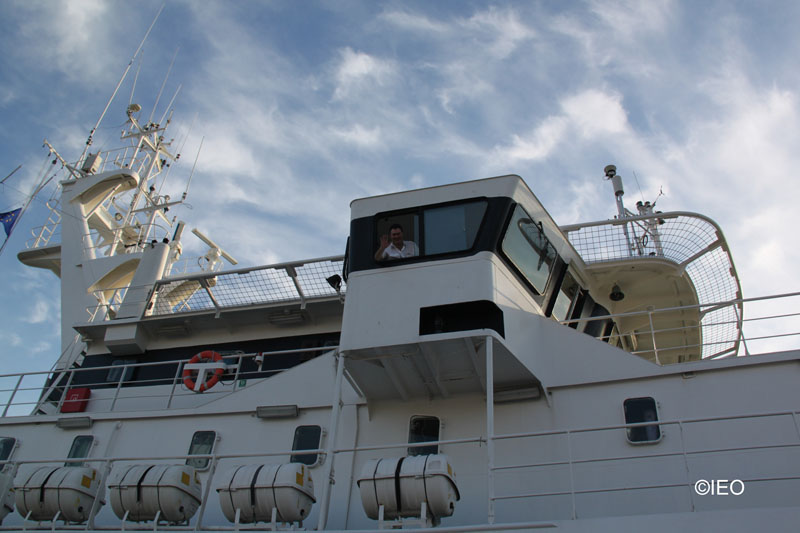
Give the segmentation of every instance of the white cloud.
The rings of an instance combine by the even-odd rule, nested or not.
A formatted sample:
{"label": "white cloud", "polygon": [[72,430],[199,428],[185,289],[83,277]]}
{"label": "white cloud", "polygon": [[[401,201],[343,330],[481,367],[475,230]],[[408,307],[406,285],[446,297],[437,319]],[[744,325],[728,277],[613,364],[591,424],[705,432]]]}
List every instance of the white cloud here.
{"label": "white cloud", "polygon": [[[629,129],[626,112],[622,105],[621,96],[614,93],[609,94],[596,89],[589,89],[563,99],[560,104],[562,114],[547,116],[528,134],[521,136],[516,134],[511,135],[511,143],[495,147],[492,158],[496,161],[505,161],[511,165],[524,161],[542,161],[562,150],[579,150],[576,140],[585,143],[606,139],[613,135],[619,140],[619,135],[628,133]],[[570,142],[566,147],[561,145]]]}
{"label": "white cloud", "polygon": [[26,41],[27,47],[14,50],[40,68],[55,69],[72,81],[91,79],[95,81],[111,79],[121,73],[120,69],[111,70],[112,66],[123,64],[124,59],[115,56],[119,37],[108,23],[110,2],[102,0],[81,0],[66,2],[51,2],[44,0],[32,0],[15,3],[20,36]]}
{"label": "white cloud", "polygon": [[368,128],[360,124],[355,124],[346,129],[333,128],[332,133],[347,143],[355,145],[364,148],[380,148],[383,146],[380,127]]}
{"label": "white cloud", "polygon": [[393,75],[395,70],[391,62],[379,59],[363,52],[357,52],[349,47],[340,50],[340,61],[337,67],[335,76],[336,80],[336,86],[333,97],[334,100],[341,100],[360,93],[385,85]]}
{"label": "white cloud", "polygon": [[623,133],[628,127],[627,114],[621,103],[621,95],[614,93],[610,94],[596,89],[589,89],[578,94],[567,98],[561,102],[561,106],[570,123],[578,130],[582,137],[590,140],[600,136]]}
{"label": "white cloud", "polygon": [[51,312],[51,305],[46,301],[40,297],[37,297],[34,302],[32,308],[25,319],[26,322],[33,324],[38,324],[54,318]]}
{"label": "white cloud", "polygon": [[22,337],[18,334],[14,332],[2,331],[0,334],[0,340],[5,346],[18,347],[22,345],[23,341]]}
{"label": "white cloud", "polygon": [[488,35],[490,54],[497,59],[504,59],[517,49],[522,43],[535,37],[537,33],[522,21],[516,11],[509,9],[499,9],[491,6],[488,10],[477,12],[461,24],[464,28]]}
{"label": "white cloud", "polygon": [[622,42],[627,43],[661,34],[668,28],[673,18],[673,13],[677,6],[673,0],[654,0],[646,2],[642,2],[635,0],[592,0],[589,5],[591,12],[599,19],[599,23],[603,26],[602,31],[610,42]]}
{"label": "white cloud", "polygon": [[444,110],[450,114],[455,114],[458,106],[466,102],[477,101],[484,97],[491,99],[492,85],[482,77],[480,69],[475,65],[474,60],[457,60],[438,68],[433,66],[444,75],[446,82],[443,86],[435,90],[436,96]]}
{"label": "white cloud", "polygon": [[542,160],[548,157],[563,139],[568,127],[568,120],[562,116],[548,117],[529,135],[524,138],[513,134],[511,145],[496,149],[499,158],[510,160],[511,163],[518,160]]}
{"label": "white cloud", "polygon": [[552,30],[571,39],[582,53],[581,68],[585,69],[588,75],[605,78],[610,74],[618,73],[635,77],[639,83],[645,80],[659,77],[662,73],[667,76],[674,75],[672,55],[680,48],[678,41],[682,28],[674,26],[680,13],[679,5],[671,0],[640,2],[633,0],[591,1],[588,10],[564,11],[554,16],[551,25]]}
{"label": "white cloud", "polygon": [[27,347],[27,354],[29,358],[31,358],[36,355],[49,352],[52,350],[52,346],[49,342],[40,340],[31,345]]}
{"label": "white cloud", "polygon": [[412,13],[405,11],[389,11],[381,14],[379,18],[400,29],[417,32],[424,35],[437,34],[449,34],[452,30],[452,26],[446,23],[435,21],[428,17],[417,13]]}

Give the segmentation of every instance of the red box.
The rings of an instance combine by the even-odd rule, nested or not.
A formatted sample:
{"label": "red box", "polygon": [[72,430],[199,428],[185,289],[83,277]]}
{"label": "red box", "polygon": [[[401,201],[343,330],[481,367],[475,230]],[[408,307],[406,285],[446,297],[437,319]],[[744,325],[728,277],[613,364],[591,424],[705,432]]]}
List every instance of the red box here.
{"label": "red box", "polygon": [[81,412],[85,411],[88,401],[90,397],[91,389],[87,387],[82,387],[80,388],[72,388],[67,391],[66,397],[61,407],[61,412],[66,413]]}

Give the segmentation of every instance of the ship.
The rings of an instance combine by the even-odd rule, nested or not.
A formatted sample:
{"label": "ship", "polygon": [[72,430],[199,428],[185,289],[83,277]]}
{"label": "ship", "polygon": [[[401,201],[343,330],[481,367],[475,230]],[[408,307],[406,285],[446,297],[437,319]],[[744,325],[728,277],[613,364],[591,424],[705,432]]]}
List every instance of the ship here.
{"label": "ship", "polygon": [[[744,298],[730,249],[720,227],[708,216],[685,211],[658,211],[652,202],[638,202],[634,212],[625,207],[623,181],[613,164],[603,168],[617,209],[610,219],[559,226],[520,176],[508,175],[355,199],[344,255],[242,268],[214,239],[168,212],[186,199],[161,194],[159,185],[179,157],[167,133],[171,114],[161,124],[145,119],[140,104],[125,106],[125,128],[114,150],[86,150],[75,160],[66,160],[47,142],[48,154],[60,168],[59,197],[47,204],[49,216],[17,257],[26,266],[53,271],[61,283],[61,351],[51,369],[3,375],[0,426],[0,530],[99,531],[385,530],[476,531],[796,531],[800,522],[800,350],[751,353],[745,325],[747,306],[772,297]],[[197,237],[208,249],[200,258],[183,258],[183,241]]]}

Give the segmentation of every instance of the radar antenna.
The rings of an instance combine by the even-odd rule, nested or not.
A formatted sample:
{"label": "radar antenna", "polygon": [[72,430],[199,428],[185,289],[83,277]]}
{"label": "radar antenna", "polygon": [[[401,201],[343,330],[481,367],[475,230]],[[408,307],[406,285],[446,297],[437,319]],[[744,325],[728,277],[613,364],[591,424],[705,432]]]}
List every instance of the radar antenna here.
{"label": "radar antenna", "polygon": [[239,263],[229,254],[213,241],[196,228],[192,228],[192,233],[194,234],[206,244],[210,247],[204,257],[208,262],[208,271],[216,271],[222,264],[220,257],[225,258],[232,266]]}

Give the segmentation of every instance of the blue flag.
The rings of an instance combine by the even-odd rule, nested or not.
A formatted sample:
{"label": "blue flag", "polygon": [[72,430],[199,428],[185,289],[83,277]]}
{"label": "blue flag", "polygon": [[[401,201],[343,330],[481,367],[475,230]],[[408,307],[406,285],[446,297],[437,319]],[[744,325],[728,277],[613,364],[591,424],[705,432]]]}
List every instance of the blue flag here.
{"label": "blue flag", "polygon": [[0,213],[0,222],[2,222],[7,237],[10,236],[12,230],[18,218],[21,211],[21,207],[16,209],[8,212]]}

